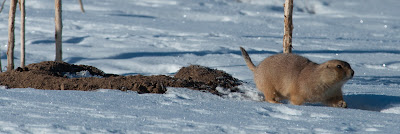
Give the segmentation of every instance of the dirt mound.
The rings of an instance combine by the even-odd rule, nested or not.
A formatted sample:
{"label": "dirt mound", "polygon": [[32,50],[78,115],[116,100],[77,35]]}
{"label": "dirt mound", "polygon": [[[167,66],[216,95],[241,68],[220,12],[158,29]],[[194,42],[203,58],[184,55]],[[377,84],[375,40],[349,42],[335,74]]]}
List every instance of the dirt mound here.
{"label": "dirt mound", "polygon": [[109,76],[102,71],[96,68],[96,67],[84,65],[77,65],[69,64],[65,62],[58,62],[48,61],[44,61],[44,62],[33,64],[31,64],[27,66],[24,68],[18,68],[15,70],[20,71],[29,71],[36,74],[44,74],[53,76],[62,77],[66,74],[69,73],[74,73],[84,71],[89,71],[90,74],[98,76]]}
{"label": "dirt mound", "polygon": [[188,67],[183,67],[176,73],[175,78],[181,79],[184,80],[199,82],[204,83],[215,88],[218,86],[225,88],[229,88],[234,87],[238,85],[240,85],[239,80],[224,72],[224,71],[212,69],[205,67],[197,65],[192,65]]}
{"label": "dirt mound", "polygon": [[[129,90],[136,91],[140,93],[166,93],[166,87],[183,87],[198,90],[208,91],[214,94],[221,95],[215,88],[219,86],[225,88],[233,88],[241,84],[239,80],[222,71],[196,65],[181,68],[174,77],[163,75],[145,76],[141,75],[127,76],[121,76],[113,74],[107,74],[93,66],[79,65],[75,65],[62,62],[45,61],[45,62],[31,64],[23,68],[18,68],[12,71],[0,73],[0,85],[6,86],[9,88],[29,88],[55,90],[80,90],[87,91],[99,89],[115,89],[124,91]],[[68,78],[67,74],[75,74],[83,71],[87,72],[91,75],[97,77],[72,78]]]}

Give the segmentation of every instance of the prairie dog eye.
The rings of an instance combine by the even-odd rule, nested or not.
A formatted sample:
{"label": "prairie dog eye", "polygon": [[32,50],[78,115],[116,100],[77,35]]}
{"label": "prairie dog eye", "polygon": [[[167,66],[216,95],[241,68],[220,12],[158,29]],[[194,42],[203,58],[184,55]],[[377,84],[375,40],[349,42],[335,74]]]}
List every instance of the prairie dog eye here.
{"label": "prairie dog eye", "polygon": [[341,65],[337,65],[337,68],[341,69],[343,67]]}

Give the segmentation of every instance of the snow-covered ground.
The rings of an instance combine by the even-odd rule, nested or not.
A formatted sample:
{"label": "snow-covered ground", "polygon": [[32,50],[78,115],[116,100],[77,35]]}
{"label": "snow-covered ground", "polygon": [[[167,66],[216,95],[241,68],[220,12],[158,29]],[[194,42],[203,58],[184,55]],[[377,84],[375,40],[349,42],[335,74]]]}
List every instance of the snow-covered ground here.
{"label": "snow-covered ground", "polygon": [[[295,106],[288,104],[272,104],[260,101],[262,96],[255,87],[252,73],[245,64],[240,54],[239,46],[245,47],[256,64],[264,58],[282,51],[283,21],[283,0],[214,0],[84,0],[85,14],[81,13],[77,1],[63,1],[63,60],[69,63],[92,65],[106,72],[127,75],[141,74],[146,75],[160,74],[173,75],[180,67],[197,64],[223,70],[246,83],[239,88],[246,94],[229,94],[223,98],[207,93],[178,88],[168,88],[167,94],[141,94],[103,89],[94,92],[72,91],[56,91],[29,89],[8,89],[0,86],[0,133],[236,133],[398,133],[400,121],[400,45],[400,16],[398,15],[400,4],[399,0],[368,0],[358,1],[336,0],[295,0],[293,41],[294,53],[303,55],[318,63],[333,59],[347,60],[355,71],[355,77],[344,86],[344,97],[350,108],[342,109],[310,104],[303,106]],[[26,38],[27,64],[54,59],[54,1],[30,0],[26,2],[27,9]],[[8,0],[0,17],[0,25],[1,59],[4,71],[6,63],[7,33],[9,2]],[[17,33],[15,63],[19,63],[19,35]],[[16,30],[19,34],[19,15],[17,15]]]}

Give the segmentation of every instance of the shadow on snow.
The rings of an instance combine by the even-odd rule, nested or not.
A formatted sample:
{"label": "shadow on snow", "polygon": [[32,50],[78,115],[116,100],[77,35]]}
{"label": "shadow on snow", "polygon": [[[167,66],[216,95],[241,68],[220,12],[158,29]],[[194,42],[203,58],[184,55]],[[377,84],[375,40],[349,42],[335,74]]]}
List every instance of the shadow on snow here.
{"label": "shadow on snow", "polygon": [[[82,60],[90,60],[109,59],[128,59],[142,57],[156,57],[175,56],[180,56],[190,54],[197,56],[203,56],[213,54],[230,54],[241,55],[241,53],[239,50],[235,51],[222,49],[219,51],[191,51],[171,52],[133,52],[123,53],[116,55],[108,57],[100,58],[94,58],[74,57],[70,57],[65,59],[64,61],[65,61],[72,64],[78,62]],[[251,52],[253,54],[275,54],[278,52],[270,51],[248,51]]]}
{"label": "shadow on snow", "polygon": [[400,82],[400,76],[355,76],[355,77],[347,83],[352,84],[370,85],[384,85],[399,84]]}
{"label": "shadow on snow", "polygon": [[[70,57],[64,60],[65,61],[71,63],[75,63],[85,59],[93,60],[102,59],[127,59],[141,57],[152,57],[175,56],[180,56],[188,54],[192,54],[198,56],[203,56],[211,54],[230,54],[241,55],[241,53],[238,48],[237,50],[234,50],[226,48],[221,48],[220,50],[214,51],[186,51],[164,52],[133,52],[123,53],[108,57],[100,58],[96,58],[74,57]],[[294,50],[293,53],[298,54],[353,54],[368,54],[379,53],[396,54],[400,54],[400,50],[313,50],[309,51],[299,50]],[[282,53],[277,51],[260,50],[262,51],[249,49],[247,52],[251,55],[254,54],[273,54]],[[76,38],[72,38],[64,42],[68,43],[71,42],[78,42],[82,40],[87,37],[80,37]],[[49,40],[43,40],[39,41],[36,41],[31,44],[49,42]]]}
{"label": "shadow on snow", "polygon": [[379,111],[393,107],[397,106],[395,105],[400,105],[400,97],[396,96],[379,95],[373,94],[359,94],[357,95],[345,95],[344,98],[348,105],[348,108],[353,109],[357,109],[373,111]]}
{"label": "shadow on snow", "polygon": [[[72,37],[62,41],[64,42],[62,43],[68,43],[77,44],[81,42],[86,38],[90,36],[84,36],[82,37]],[[30,43],[33,44],[54,44],[55,42],[55,40],[54,39],[51,39],[47,40],[36,40]]]}
{"label": "shadow on snow", "polygon": [[151,19],[156,19],[157,17],[147,15],[143,15],[131,14],[125,14],[119,13],[121,14],[110,14],[108,15],[113,16],[128,17],[138,18]]}

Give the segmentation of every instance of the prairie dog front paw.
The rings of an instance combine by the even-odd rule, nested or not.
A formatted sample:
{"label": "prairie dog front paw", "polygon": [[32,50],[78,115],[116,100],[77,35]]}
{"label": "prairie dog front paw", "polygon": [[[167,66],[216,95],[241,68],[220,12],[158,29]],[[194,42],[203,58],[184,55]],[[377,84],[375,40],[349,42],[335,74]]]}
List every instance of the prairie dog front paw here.
{"label": "prairie dog front paw", "polygon": [[347,103],[345,101],[341,100],[339,101],[335,104],[332,106],[336,107],[347,108]]}

